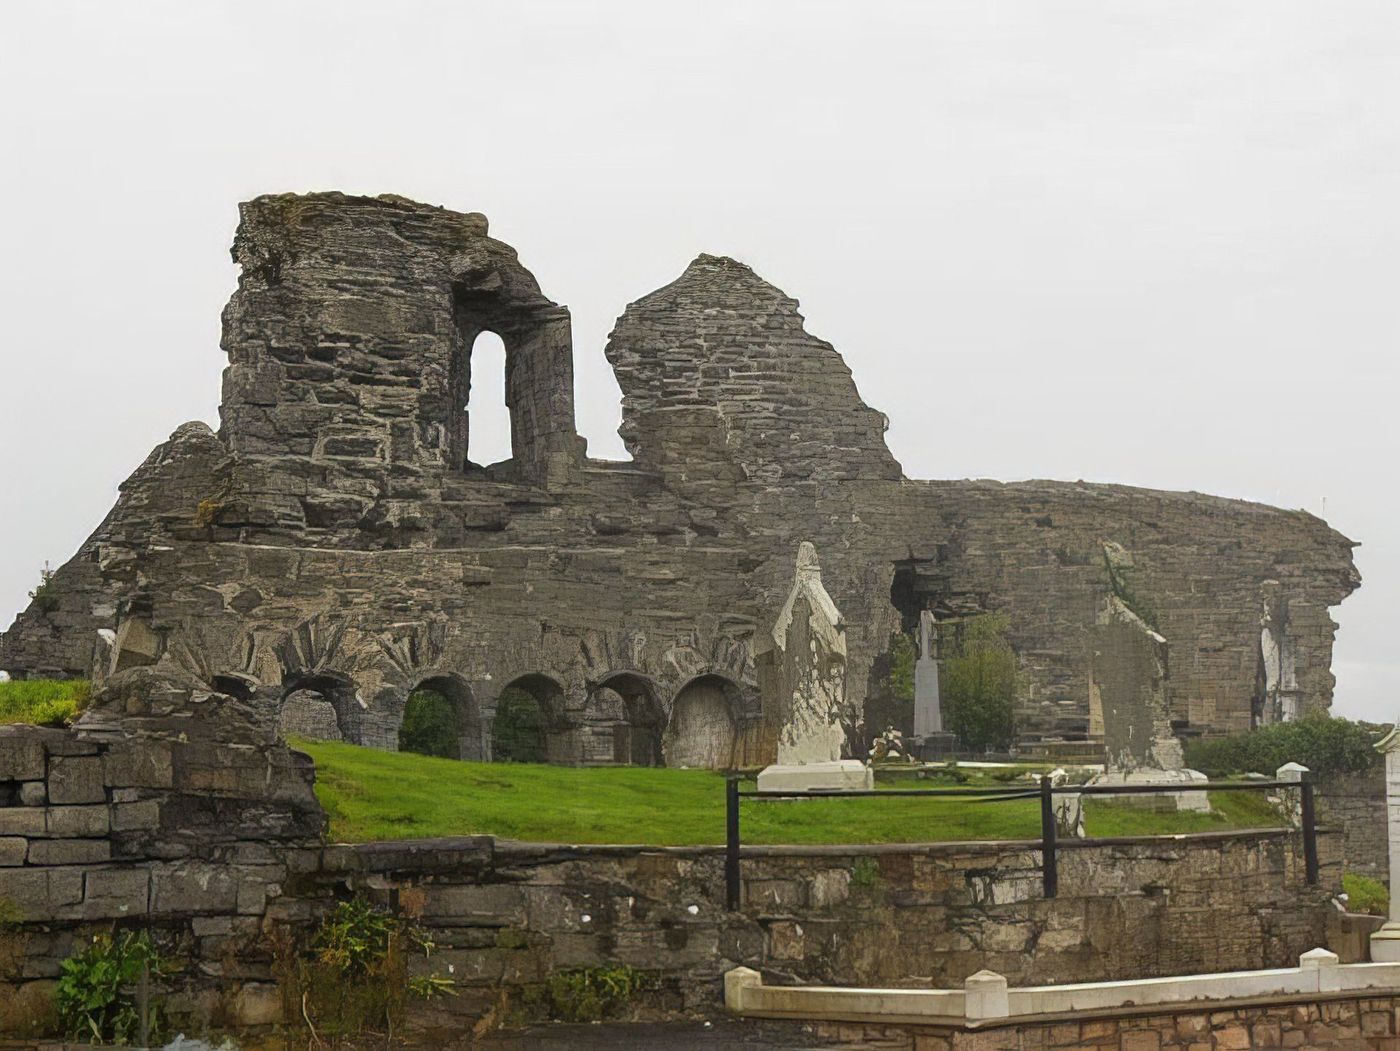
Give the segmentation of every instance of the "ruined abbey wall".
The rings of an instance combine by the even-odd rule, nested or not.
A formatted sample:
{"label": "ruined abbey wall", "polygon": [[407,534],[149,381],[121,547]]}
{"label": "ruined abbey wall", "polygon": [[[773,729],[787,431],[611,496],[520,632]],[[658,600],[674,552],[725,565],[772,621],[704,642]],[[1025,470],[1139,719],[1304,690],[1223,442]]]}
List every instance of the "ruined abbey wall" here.
{"label": "ruined abbey wall", "polygon": [[[846,621],[849,724],[856,739],[867,699],[886,689],[890,638],[928,608],[943,616],[1004,612],[1024,676],[1017,721],[1020,740],[1101,740],[1090,629],[1110,596],[1131,601],[1168,640],[1170,711],[1179,731],[1215,733],[1331,703],[1332,607],[1358,585],[1349,541],[1309,514],[1205,496],[1072,482],[908,481],[884,444],[884,417],[863,403],[841,355],[805,330],[796,302],[733,259],[700,255],[675,282],[626,308],[605,350],[621,385],[628,464],[589,460],[574,427],[569,312],[548,299],[508,246],[487,236],[486,220],[396,199],[321,195],[264,197],[244,205],[233,252],[242,276],[224,317],[225,374],[221,430],[185,424],[124,484],[117,506],[37,602],[0,639],[0,667],[19,674],[96,675],[164,661],[223,688],[283,697],[310,688],[329,700],[345,738],[393,748],[408,692],[429,681],[458,704],[464,758],[489,755],[491,713],[509,684],[534,693],[549,720],[549,756],[559,761],[703,761],[721,766],[769,761],[776,731],[757,691],[752,641],[778,614],[800,541],[815,543],[826,585]],[[488,329],[504,340],[514,457],[496,465],[471,461],[471,345]]]}

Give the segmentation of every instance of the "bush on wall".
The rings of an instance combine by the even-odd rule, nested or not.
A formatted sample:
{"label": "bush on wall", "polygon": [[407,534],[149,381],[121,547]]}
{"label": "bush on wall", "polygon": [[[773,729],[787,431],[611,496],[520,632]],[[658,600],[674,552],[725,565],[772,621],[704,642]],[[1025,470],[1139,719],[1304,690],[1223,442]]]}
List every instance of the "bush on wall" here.
{"label": "bush on wall", "polygon": [[1301,763],[1320,777],[1367,772],[1383,767],[1383,756],[1375,750],[1374,743],[1386,728],[1317,712],[1294,721],[1271,724],[1245,733],[1218,738],[1189,741],[1186,745],[1187,765],[1214,778],[1253,772],[1272,776],[1279,767],[1291,762]]}

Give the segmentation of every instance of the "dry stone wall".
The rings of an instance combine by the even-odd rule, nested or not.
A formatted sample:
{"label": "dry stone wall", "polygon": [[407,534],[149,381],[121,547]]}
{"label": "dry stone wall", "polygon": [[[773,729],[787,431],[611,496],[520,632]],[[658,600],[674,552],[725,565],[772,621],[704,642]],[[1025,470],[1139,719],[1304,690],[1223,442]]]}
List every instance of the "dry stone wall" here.
{"label": "dry stone wall", "polygon": [[[1021,741],[1102,741],[1092,704],[1093,627],[1110,598],[1131,598],[1167,641],[1169,674],[1161,685],[1176,732],[1219,733],[1331,702],[1332,607],[1359,584],[1348,541],[1311,515],[1218,498],[1081,483],[906,480],[883,442],[884,417],[864,404],[839,353],[806,331],[794,300],[735,260],[702,255],[672,284],[626,308],[605,348],[623,390],[623,435],[635,459],[626,465],[589,460],[574,427],[570,319],[479,217],[387,197],[267,196],[244,205],[233,251],[242,276],[224,315],[225,377],[220,431],[183,425],[128,479],[111,514],[0,640],[0,667],[21,675],[96,675],[168,660],[206,683],[279,697],[311,688],[335,709],[344,738],[392,749],[408,691],[430,679],[446,684],[460,712],[464,758],[489,757],[491,716],[506,685],[526,687],[547,713],[550,756],[570,762],[662,752],[620,744],[649,726],[665,732],[684,690],[702,679],[728,703],[691,751],[754,765],[772,761],[778,724],[759,696],[752,645],[779,613],[800,542],[816,545],[828,590],[846,619],[848,728],[857,749],[866,700],[887,691],[891,632],[914,629],[919,613],[1005,612],[1024,676],[1017,726]],[[472,463],[470,346],[488,329],[505,342],[514,458],[498,465]],[[620,675],[636,686],[622,725],[606,695]]]}

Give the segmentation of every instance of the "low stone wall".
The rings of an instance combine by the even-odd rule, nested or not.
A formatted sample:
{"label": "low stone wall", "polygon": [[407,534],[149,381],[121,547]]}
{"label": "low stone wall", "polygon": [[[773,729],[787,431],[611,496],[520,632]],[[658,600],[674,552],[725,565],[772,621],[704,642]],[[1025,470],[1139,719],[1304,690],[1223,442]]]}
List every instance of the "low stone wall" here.
{"label": "low stone wall", "polygon": [[194,1025],[271,1023],[282,1017],[272,947],[279,931],[310,928],[337,898],[362,892],[418,917],[439,948],[417,967],[452,976],[458,994],[424,1007],[416,1023],[457,1027],[470,1020],[543,1017],[539,991],[560,970],[628,965],[651,973],[656,987],[632,1005],[644,1018],[720,1011],[723,972],[739,964],[760,969],[771,982],[947,985],[989,967],[1021,985],[1282,966],[1326,940],[1328,897],[1340,882],[1339,836],[1322,836],[1322,884],[1306,886],[1299,835],[1285,830],[1066,844],[1060,858],[1060,897],[1043,899],[1038,851],[1029,843],[934,844],[925,846],[746,848],[741,910],[724,909],[723,853],[717,848],[570,847],[500,842],[490,838],[324,847],[325,817],[314,796],[311,761],[278,743],[272,715],[255,704],[157,680],[138,668],[72,731],[0,727],[0,899],[9,913],[0,930],[0,1033],[42,1030],[60,963],[100,930],[145,925],[185,969],[165,991],[170,1012]]}
{"label": "low stone wall", "polygon": [[1340,851],[1345,871],[1360,873],[1385,882],[1389,876],[1385,782],[1383,771],[1328,778],[1318,783],[1318,822],[1340,832],[1341,842]]}
{"label": "low stone wall", "polygon": [[87,719],[79,731],[0,725],[0,1035],[52,1031],[52,998],[61,963],[100,932],[116,926],[151,929],[162,947],[189,966],[175,984],[171,1011],[206,1021],[270,1020],[276,1007],[266,985],[246,985],[245,979],[266,981],[269,973],[264,923],[271,903],[286,895],[298,872],[317,868],[326,818],[312,791],[314,772],[310,759],[279,744],[264,714],[228,697],[154,689],[114,694],[112,707]]}
{"label": "low stone wall", "polygon": [[1038,852],[1022,842],[869,847],[747,848],[742,862],[743,905],[737,914],[724,909],[723,852],[710,848],[567,847],[501,842],[488,837],[328,848],[316,880],[330,881],[324,892],[362,891],[417,915],[439,946],[434,969],[455,976],[460,994],[438,1009],[472,1017],[529,999],[529,990],[558,969],[627,965],[657,974],[660,985],[646,1007],[656,1011],[708,1011],[719,1006],[724,972],[739,963],[762,970],[771,980],[862,985],[951,985],[986,967],[1020,984],[1102,980],[1291,965],[1302,952],[1326,942],[1329,889],[1340,876],[1335,859],[1324,845],[1322,884],[1307,887],[1298,836],[1281,830],[1076,845],[1061,854],[1059,897],[1043,898]]}

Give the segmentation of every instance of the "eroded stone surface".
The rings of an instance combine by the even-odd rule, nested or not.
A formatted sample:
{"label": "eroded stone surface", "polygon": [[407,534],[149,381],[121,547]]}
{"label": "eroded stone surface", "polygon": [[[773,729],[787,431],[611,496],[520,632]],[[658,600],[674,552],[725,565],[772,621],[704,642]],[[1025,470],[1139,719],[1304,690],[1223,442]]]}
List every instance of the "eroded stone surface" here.
{"label": "eroded stone surface", "polygon": [[[756,691],[753,638],[782,608],[797,542],[810,539],[823,554],[824,583],[847,620],[847,733],[860,737],[863,711],[886,690],[891,631],[915,632],[921,611],[1005,613],[1025,684],[1016,723],[1022,741],[1101,739],[1091,713],[1092,628],[1106,598],[1127,588],[1151,604],[1174,657],[1166,698],[1172,721],[1199,731],[1239,730],[1256,720],[1330,704],[1332,607],[1358,585],[1350,542],[1308,514],[1204,496],[1079,483],[906,480],[883,442],[884,416],[863,403],[839,353],[806,331],[795,301],[735,260],[701,255],[671,284],[627,307],[605,348],[623,393],[623,433],[633,463],[588,460],[574,426],[570,322],[505,244],[488,236],[486,220],[389,197],[266,196],[245,204],[233,251],[242,276],[224,315],[225,371],[219,432],[195,422],[178,428],[124,483],[116,508],[54,578],[55,609],[28,608],[0,639],[0,668],[31,675],[103,675],[166,661],[210,689],[276,698],[314,689],[335,712],[337,730],[349,741],[394,748],[408,692],[428,679],[447,684],[459,708],[463,756],[490,756],[492,715],[505,686],[525,687],[545,710],[547,754],[555,761],[644,761],[760,765],[776,758],[777,716]],[[514,459],[487,469],[472,462],[470,346],[487,329],[504,340]],[[624,723],[596,687],[631,675]]]}

